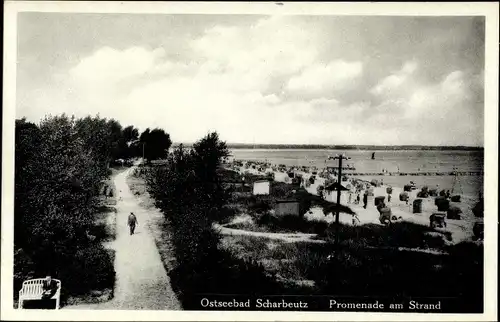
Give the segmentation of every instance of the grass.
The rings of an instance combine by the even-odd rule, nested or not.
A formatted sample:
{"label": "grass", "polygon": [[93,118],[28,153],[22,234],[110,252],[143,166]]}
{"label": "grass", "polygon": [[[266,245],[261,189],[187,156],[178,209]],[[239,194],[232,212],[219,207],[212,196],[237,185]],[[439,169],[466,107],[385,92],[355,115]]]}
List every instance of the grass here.
{"label": "grass", "polygon": [[[339,225],[339,238],[342,244],[348,245],[353,243],[357,247],[395,247],[444,249],[446,244],[445,240],[451,240],[451,233],[447,233],[439,232],[429,227],[408,222],[397,222],[388,227],[374,224],[368,224],[356,226]],[[320,238],[333,242],[335,238],[336,229],[335,225],[331,225]]]}
{"label": "grass", "polygon": [[289,215],[278,216],[274,216],[269,214],[264,214],[258,217],[257,222],[260,226],[265,226],[269,231],[274,232],[297,233],[324,234],[330,226],[330,224],[326,222],[313,220],[309,220],[301,216]]}
{"label": "grass", "polygon": [[275,274],[285,280],[292,280],[296,281],[313,280],[315,268],[322,263],[330,252],[328,246],[308,243],[304,242],[288,243],[277,240],[268,240],[251,236],[225,236],[222,243],[224,248],[231,252],[235,257],[247,260],[252,259],[263,264],[270,273]]}
{"label": "grass", "polygon": [[[107,274],[103,274],[103,278],[100,287],[96,287],[89,291],[84,294],[77,296],[70,296],[65,300],[65,305],[73,305],[95,303],[100,303],[108,301],[112,299],[114,295],[114,286],[115,274],[113,269],[112,274]],[[105,255],[110,263],[114,263],[115,255],[115,251],[111,249],[105,249]],[[109,265],[105,265],[105,267],[109,267]],[[106,278],[106,275],[110,276]]]}
{"label": "grass", "polygon": [[249,236],[225,236],[222,245],[235,256],[258,261],[271,273],[286,285],[308,285],[295,294],[308,294],[350,296],[427,297],[456,297],[461,301],[464,312],[480,312],[482,303],[482,284],[483,250],[482,245],[466,243],[445,247],[450,254],[434,254],[403,251],[387,248],[368,248],[354,239],[343,245],[335,256],[333,244],[288,243],[277,241],[269,241]]}
{"label": "grass", "polygon": [[94,236],[99,240],[103,242],[110,242],[116,239],[116,208],[107,206],[100,207],[99,213],[95,215],[95,223],[89,233]]}
{"label": "grass", "polygon": [[155,205],[154,201],[149,195],[146,184],[143,179],[139,173],[129,175],[126,179],[127,184],[134,195],[138,198],[140,206],[146,209],[154,209]]}
{"label": "grass", "polygon": [[[215,291],[221,294],[282,294],[369,296],[410,297],[450,296],[459,298],[463,304],[461,308],[466,312],[477,312],[481,311],[482,291],[483,249],[481,245],[470,244],[446,245],[445,240],[452,236],[440,234],[428,227],[404,222],[385,227],[377,225],[349,226],[339,226],[341,244],[338,249],[334,249],[335,226],[322,222],[310,222],[299,216],[274,217],[268,213],[276,199],[285,197],[294,190],[293,186],[275,182],[271,186],[272,196],[255,197],[248,191],[233,192],[231,201],[227,208],[235,214],[239,211],[250,214],[256,224],[246,223],[232,224],[233,228],[259,229],[276,232],[302,231],[318,233],[327,243],[317,244],[302,242],[291,243],[249,236],[223,236],[218,247],[220,251],[206,257],[206,261],[195,267],[176,267],[170,274],[176,293],[180,293],[185,309],[196,307],[198,303],[190,302],[189,291]],[[302,198],[314,205],[322,206],[327,213],[338,206],[308,194],[301,194]],[[398,247],[439,249],[448,253],[438,254],[400,250]],[[353,212],[347,207],[340,210],[349,213]]]}

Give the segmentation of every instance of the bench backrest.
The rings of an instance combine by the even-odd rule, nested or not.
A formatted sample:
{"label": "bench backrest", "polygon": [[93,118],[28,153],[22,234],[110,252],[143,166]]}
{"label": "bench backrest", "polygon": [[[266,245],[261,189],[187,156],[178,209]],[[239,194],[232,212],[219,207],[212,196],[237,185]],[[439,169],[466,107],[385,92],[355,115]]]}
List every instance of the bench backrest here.
{"label": "bench backrest", "polygon": [[[23,282],[22,292],[26,294],[41,294],[43,291],[42,287],[43,285],[44,278],[40,278],[38,279],[34,279],[28,280]],[[61,287],[61,283],[60,280],[56,279],[51,279],[57,282],[58,288],[57,292],[58,291],[59,291]]]}

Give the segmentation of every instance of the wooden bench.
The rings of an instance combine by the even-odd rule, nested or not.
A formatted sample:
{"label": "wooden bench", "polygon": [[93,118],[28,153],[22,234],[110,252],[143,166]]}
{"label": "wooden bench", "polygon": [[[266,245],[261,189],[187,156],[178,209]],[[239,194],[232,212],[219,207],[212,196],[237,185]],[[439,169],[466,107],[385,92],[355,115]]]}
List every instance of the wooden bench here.
{"label": "wooden bench", "polygon": [[[44,278],[39,278],[37,279],[33,279],[25,281],[24,280],[22,288],[19,292],[19,301],[18,308],[21,309],[23,308],[23,302],[26,300],[41,300],[42,298],[43,289],[42,289]],[[56,309],[60,309],[60,301],[61,281],[56,279],[51,279],[57,283],[57,291],[51,299],[56,299]]]}

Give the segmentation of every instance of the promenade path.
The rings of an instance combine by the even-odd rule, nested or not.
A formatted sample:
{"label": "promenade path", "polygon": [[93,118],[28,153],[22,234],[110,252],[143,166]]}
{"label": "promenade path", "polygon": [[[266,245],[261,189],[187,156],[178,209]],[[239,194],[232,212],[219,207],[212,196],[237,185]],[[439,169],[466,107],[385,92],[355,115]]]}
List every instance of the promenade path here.
{"label": "promenade path", "polygon": [[[63,307],[67,309],[100,309],[133,310],[179,310],[181,307],[172,289],[169,278],[163,265],[152,235],[147,226],[156,216],[161,215],[157,209],[154,211],[145,209],[140,206],[137,199],[130,190],[126,181],[127,176],[136,168],[132,167],[125,171],[118,174],[114,179],[117,195],[116,240],[110,244],[110,248],[115,249],[115,260],[114,265],[116,273],[116,279],[113,299],[105,303],[93,304],[81,304]],[[127,224],[127,218],[131,211],[137,216],[138,224],[134,235],[129,235],[129,230]]]}

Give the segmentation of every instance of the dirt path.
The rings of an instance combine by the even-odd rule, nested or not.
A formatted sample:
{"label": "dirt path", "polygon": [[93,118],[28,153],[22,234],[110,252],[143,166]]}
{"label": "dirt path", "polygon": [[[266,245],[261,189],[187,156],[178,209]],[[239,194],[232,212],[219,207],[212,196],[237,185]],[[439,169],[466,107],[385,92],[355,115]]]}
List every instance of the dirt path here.
{"label": "dirt path", "polygon": [[[130,190],[126,182],[126,178],[135,167],[133,167],[117,175],[114,179],[117,195],[117,210],[116,225],[117,233],[116,240],[110,245],[115,251],[115,263],[116,279],[113,299],[106,303],[83,305],[77,305],[65,308],[82,309],[125,309],[164,310],[177,310],[181,308],[179,303],[171,287],[169,278],[164,268],[153,238],[147,227],[151,219],[148,212],[138,204],[137,200]],[[136,228],[135,234],[130,237],[127,222],[127,218],[131,211],[135,213],[139,224]]]}

